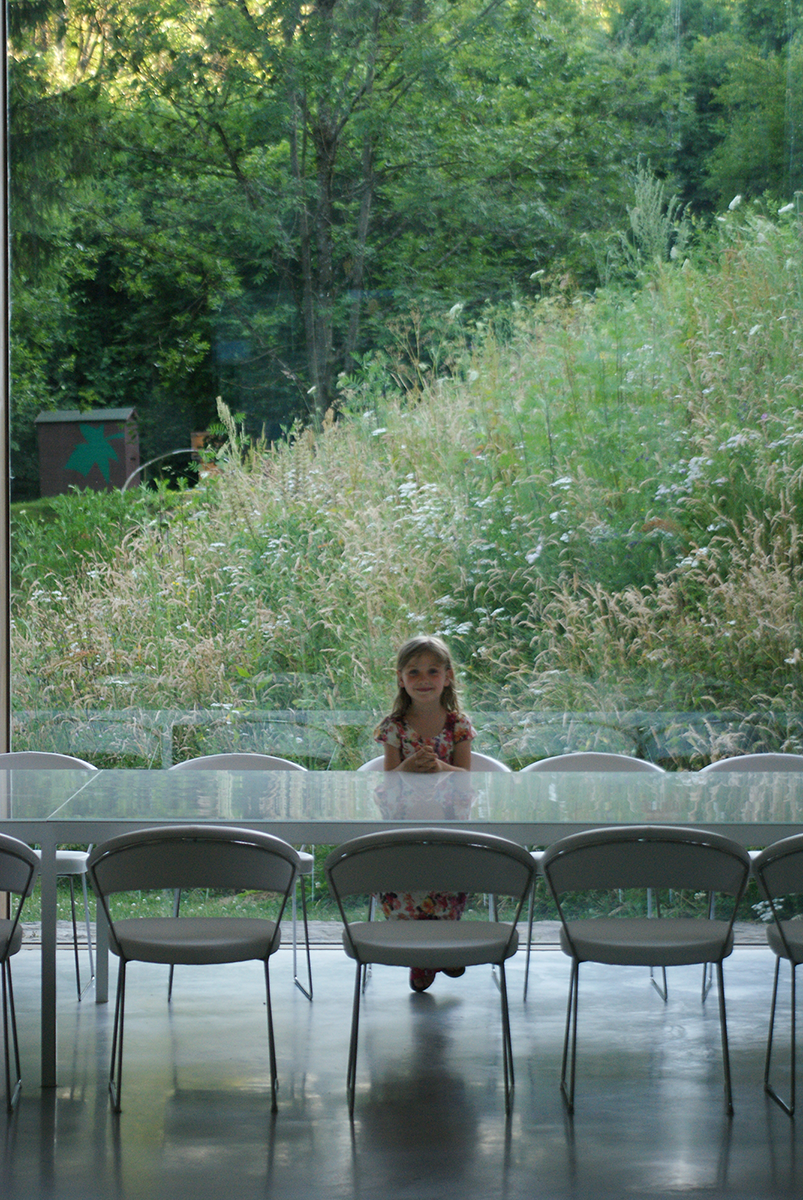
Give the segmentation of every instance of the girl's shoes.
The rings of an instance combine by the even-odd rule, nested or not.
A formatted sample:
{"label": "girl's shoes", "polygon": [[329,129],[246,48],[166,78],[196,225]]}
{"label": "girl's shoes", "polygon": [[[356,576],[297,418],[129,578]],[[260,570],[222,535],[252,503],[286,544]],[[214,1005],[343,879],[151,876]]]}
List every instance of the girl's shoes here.
{"label": "girl's shoes", "polygon": [[434,970],[422,968],[412,968],[410,971],[410,986],[413,991],[418,992],[422,992],[429,988],[435,979],[436,971]]}
{"label": "girl's shoes", "polygon": [[[411,989],[417,992],[422,992],[429,988],[434,981],[437,973],[436,970],[420,968],[412,968],[410,971],[410,985]],[[465,967],[450,969],[443,969],[442,973],[452,978],[458,978],[465,974]]]}

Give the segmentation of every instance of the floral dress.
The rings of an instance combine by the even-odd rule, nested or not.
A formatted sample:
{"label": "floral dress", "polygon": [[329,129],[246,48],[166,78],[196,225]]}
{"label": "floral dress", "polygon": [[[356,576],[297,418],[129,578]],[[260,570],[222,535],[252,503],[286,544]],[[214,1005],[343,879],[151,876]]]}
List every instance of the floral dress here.
{"label": "floral dress", "polygon": [[[432,920],[441,919],[458,920],[465,909],[467,898],[466,893],[381,893],[379,898],[385,918],[393,919]],[[377,742],[398,748],[403,760],[427,744],[427,739],[422,738],[405,720],[386,717],[373,734]],[[463,714],[448,712],[443,730],[430,742],[438,758],[452,764],[455,746],[462,741],[474,739],[475,732],[468,718]],[[399,819],[404,814],[382,811],[390,819]]]}

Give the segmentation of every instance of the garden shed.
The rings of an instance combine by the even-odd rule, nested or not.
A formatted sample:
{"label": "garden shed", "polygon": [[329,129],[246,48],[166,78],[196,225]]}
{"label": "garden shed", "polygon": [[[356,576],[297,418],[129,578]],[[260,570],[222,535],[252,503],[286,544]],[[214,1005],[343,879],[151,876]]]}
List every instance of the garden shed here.
{"label": "garden shed", "polygon": [[39,453],[40,493],[42,497],[57,495],[72,488],[102,490],[122,488],[128,478],[140,465],[138,432],[136,410],[132,407],[93,410],[82,412],[78,410],[58,410],[41,413],[36,419]]}

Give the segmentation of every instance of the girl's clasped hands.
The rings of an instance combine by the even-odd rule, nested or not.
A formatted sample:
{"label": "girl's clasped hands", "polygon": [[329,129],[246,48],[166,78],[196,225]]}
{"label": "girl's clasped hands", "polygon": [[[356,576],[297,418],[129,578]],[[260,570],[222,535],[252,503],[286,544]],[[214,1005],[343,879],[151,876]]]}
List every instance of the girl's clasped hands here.
{"label": "girl's clasped hands", "polygon": [[448,767],[436,754],[434,747],[427,743],[401,762],[398,769],[401,771],[419,773],[434,773],[448,771]]}

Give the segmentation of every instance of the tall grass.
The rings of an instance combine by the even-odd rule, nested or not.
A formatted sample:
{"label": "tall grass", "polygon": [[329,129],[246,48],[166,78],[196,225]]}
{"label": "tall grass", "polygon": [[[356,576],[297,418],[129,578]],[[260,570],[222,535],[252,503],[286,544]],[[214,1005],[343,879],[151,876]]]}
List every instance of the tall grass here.
{"label": "tall grass", "polygon": [[[424,354],[420,326],[414,330],[418,359],[374,358],[342,383],[341,411],[318,430],[296,428],[275,445],[247,439],[220,403],[228,435],[214,475],[180,494],[75,495],[59,501],[55,526],[34,513],[15,517],[14,703],[20,711],[220,709],[223,745],[250,712],[285,708],[385,711],[392,695],[394,650],[412,632],[429,630],[445,636],[460,663],[470,711],[684,710],[731,714],[726,734],[706,726],[691,750],[698,761],[748,747],[801,749],[801,481],[803,477],[803,250],[798,215],[736,209],[684,256],[629,258],[627,278],[588,298],[547,280],[542,300],[506,313],[503,337],[495,314],[469,325],[453,310],[448,373],[421,364],[447,361],[439,346]],[[527,758],[513,739],[508,752]]]}

